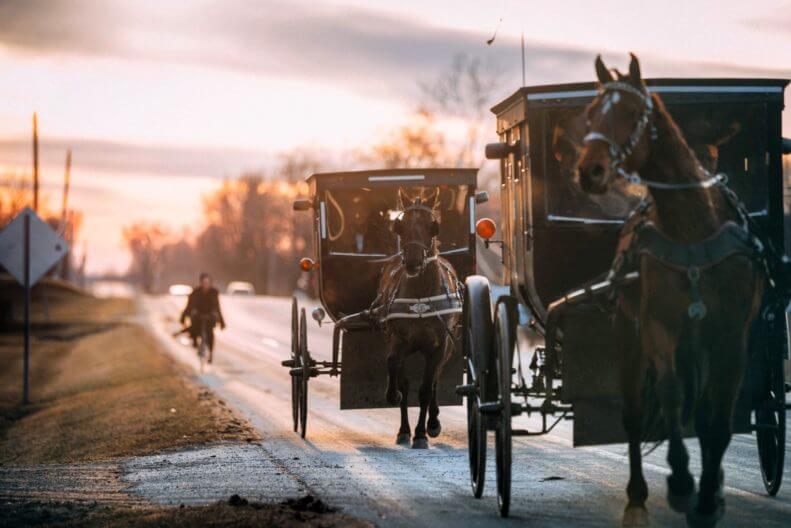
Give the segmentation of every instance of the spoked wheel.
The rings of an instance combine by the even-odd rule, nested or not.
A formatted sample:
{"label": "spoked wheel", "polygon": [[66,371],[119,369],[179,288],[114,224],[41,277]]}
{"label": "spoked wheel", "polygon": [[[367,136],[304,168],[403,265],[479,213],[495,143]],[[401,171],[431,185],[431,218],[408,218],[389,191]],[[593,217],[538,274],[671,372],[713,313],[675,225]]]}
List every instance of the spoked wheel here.
{"label": "spoked wheel", "polygon": [[484,489],[487,440],[487,424],[478,407],[479,400],[485,400],[490,391],[488,381],[491,375],[486,359],[492,356],[489,352],[492,342],[492,325],[489,282],[481,276],[471,276],[465,282],[465,297],[463,307],[463,324],[462,339],[463,352],[467,360],[467,384],[476,386],[474,392],[467,394],[468,453],[470,469],[471,488],[475,498],[481,498]]}
{"label": "spoked wheel", "polygon": [[495,350],[496,356],[498,399],[500,410],[497,419],[495,434],[497,495],[499,511],[502,517],[507,517],[509,513],[511,488],[512,454],[511,401],[512,357],[514,342],[514,326],[508,304],[504,301],[497,304],[495,319]]}
{"label": "spoked wheel", "polygon": [[[292,298],[291,325],[291,357],[293,368],[298,368],[301,363],[300,359],[299,328],[298,305],[296,298]],[[292,375],[291,380],[292,409],[293,427],[294,432],[298,432],[300,401],[300,396],[301,384],[299,378]]]}
{"label": "spoked wheel", "polygon": [[298,380],[300,384],[300,406],[299,410],[300,424],[300,433],[302,438],[306,438],[307,414],[308,390],[308,382],[310,377],[311,361],[308,349],[306,315],[305,308],[300,309],[299,328],[299,345],[302,373]]}
{"label": "spoked wheel", "polygon": [[768,391],[766,397],[755,411],[756,433],[760,464],[765,488],[769,495],[773,496],[777,494],[781,486],[783,474],[785,449],[786,429],[785,386],[782,355],[772,354],[768,375]]}

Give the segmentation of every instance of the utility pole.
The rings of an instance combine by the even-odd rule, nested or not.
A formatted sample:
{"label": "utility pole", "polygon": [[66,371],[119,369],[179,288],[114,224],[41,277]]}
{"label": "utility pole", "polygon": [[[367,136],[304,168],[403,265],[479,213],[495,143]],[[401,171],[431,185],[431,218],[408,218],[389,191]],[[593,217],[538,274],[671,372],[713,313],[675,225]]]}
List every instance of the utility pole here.
{"label": "utility pole", "polygon": [[67,217],[68,198],[70,183],[70,175],[72,156],[71,149],[67,150],[64,180],[62,203],[62,208],[60,226],[61,236],[65,233]]}
{"label": "utility pole", "polygon": [[[59,229],[59,234],[71,244],[73,243],[73,226],[68,223],[69,216],[68,211],[68,199],[70,184],[70,175],[72,156],[71,149],[67,149],[65,168],[61,217]],[[71,255],[67,255],[61,262],[60,271],[61,278],[64,280],[70,280],[72,263]]]}
{"label": "utility pole", "polygon": [[37,115],[34,111],[33,118],[33,208],[34,212],[38,213],[39,178],[38,146],[38,136]]}

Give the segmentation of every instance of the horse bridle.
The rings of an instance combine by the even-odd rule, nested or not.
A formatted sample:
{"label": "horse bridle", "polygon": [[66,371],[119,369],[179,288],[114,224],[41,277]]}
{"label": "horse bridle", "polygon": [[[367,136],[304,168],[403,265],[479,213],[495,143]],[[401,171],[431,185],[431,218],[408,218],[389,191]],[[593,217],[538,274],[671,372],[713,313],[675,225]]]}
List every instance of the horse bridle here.
{"label": "horse bridle", "polygon": [[[602,141],[608,145],[611,159],[611,170],[629,181],[631,175],[623,169],[623,165],[632,153],[642,137],[651,120],[653,112],[653,101],[648,93],[625,82],[616,81],[601,85],[599,96],[603,97],[608,93],[615,93],[624,92],[636,96],[642,104],[643,108],[640,116],[636,122],[632,131],[624,144],[620,144],[604,133],[592,131],[586,134],[582,142],[586,144],[596,141]],[[652,123],[652,139],[657,135]],[[618,99],[614,97],[613,104],[617,103]]]}
{"label": "horse bridle", "polygon": [[631,133],[623,145],[619,144],[612,138],[600,132],[588,132],[583,139],[583,143],[587,144],[594,141],[602,141],[608,145],[611,159],[610,169],[629,183],[664,190],[706,189],[713,186],[727,183],[727,177],[723,174],[712,175],[702,167],[703,172],[710,176],[705,180],[696,182],[676,183],[669,183],[642,179],[636,172],[629,173],[622,166],[633,152],[649,125],[651,130],[651,139],[655,140],[657,136],[656,128],[652,121],[654,106],[651,96],[645,89],[639,89],[628,83],[620,81],[614,81],[601,85],[600,94],[602,96],[609,92],[624,92],[634,95],[641,101],[643,109]]}
{"label": "horse bridle", "polygon": [[[437,255],[428,256],[431,248],[421,241],[417,240],[412,240],[401,243],[403,247],[412,246],[417,246],[423,251],[423,258],[420,270],[422,272],[426,265],[430,262],[437,259]],[[401,217],[405,216],[409,211],[421,210],[429,213],[433,222],[435,220],[434,213],[434,209],[421,203],[418,198],[413,204],[408,206],[402,210]],[[402,265],[404,261],[404,251],[401,252]],[[433,236],[430,238],[433,240]]]}

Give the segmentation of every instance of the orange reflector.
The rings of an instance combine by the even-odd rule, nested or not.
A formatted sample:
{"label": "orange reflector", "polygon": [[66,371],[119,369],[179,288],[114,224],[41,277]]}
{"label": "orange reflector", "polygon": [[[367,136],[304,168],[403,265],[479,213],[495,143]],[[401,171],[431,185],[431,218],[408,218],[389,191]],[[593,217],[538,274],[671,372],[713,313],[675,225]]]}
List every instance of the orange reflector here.
{"label": "orange reflector", "polygon": [[483,218],[478,220],[476,224],[476,233],[482,238],[486,240],[490,239],[496,232],[496,226],[493,220],[489,218]]}
{"label": "orange reflector", "polygon": [[301,270],[307,272],[307,271],[311,271],[315,266],[315,262],[310,258],[305,257],[300,260],[299,265]]}

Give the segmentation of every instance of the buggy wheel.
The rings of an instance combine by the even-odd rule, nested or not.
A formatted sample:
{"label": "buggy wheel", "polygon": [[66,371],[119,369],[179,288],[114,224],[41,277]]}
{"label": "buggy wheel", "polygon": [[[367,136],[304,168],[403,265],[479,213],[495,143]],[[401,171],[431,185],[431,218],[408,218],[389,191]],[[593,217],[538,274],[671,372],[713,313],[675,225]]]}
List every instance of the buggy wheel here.
{"label": "buggy wheel", "polygon": [[308,349],[307,332],[306,315],[305,308],[301,308],[299,322],[299,344],[302,372],[299,380],[300,386],[300,407],[299,411],[300,419],[300,433],[302,438],[306,438],[307,414],[308,390],[308,382],[310,377],[311,361]]}
{"label": "buggy wheel", "polygon": [[[291,323],[291,352],[292,368],[298,368],[300,364],[299,331],[298,305],[296,297],[292,298]],[[300,380],[295,376],[291,375],[292,414],[293,422],[293,431],[298,432],[300,401]]]}
{"label": "buggy wheel", "polygon": [[768,390],[766,396],[755,411],[756,435],[762,475],[765,488],[768,494],[772,496],[777,494],[781,486],[783,474],[786,436],[785,382],[782,356],[774,353],[770,360],[768,376]]}
{"label": "buggy wheel", "polygon": [[495,349],[496,353],[498,400],[500,409],[495,431],[496,469],[497,491],[498,506],[502,517],[507,517],[509,513],[511,489],[512,455],[511,390],[512,372],[511,368],[514,343],[514,327],[508,303],[504,301],[497,304],[495,319]]}
{"label": "buggy wheel", "polygon": [[467,383],[474,386],[474,391],[467,394],[468,454],[469,458],[471,486],[474,497],[479,499],[484,491],[487,439],[487,424],[479,409],[479,402],[485,399],[488,394],[488,386],[487,381],[491,374],[487,362],[491,355],[489,351],[492,344],[492,325],[489,282],[484,277],[472,276],[465,281],[465,294],[463,308],[462,345],[463,353],[467,361]]}

